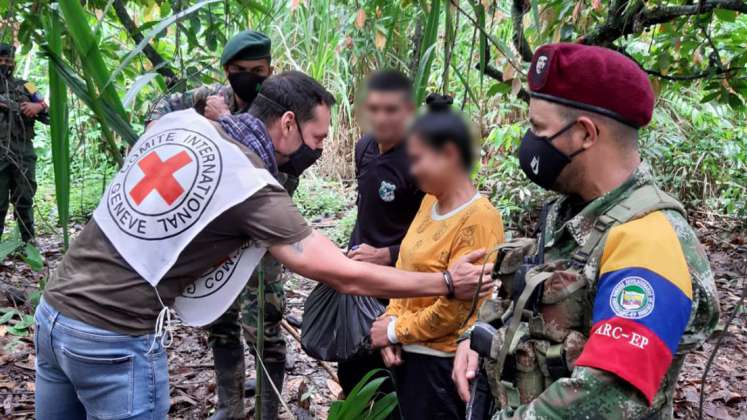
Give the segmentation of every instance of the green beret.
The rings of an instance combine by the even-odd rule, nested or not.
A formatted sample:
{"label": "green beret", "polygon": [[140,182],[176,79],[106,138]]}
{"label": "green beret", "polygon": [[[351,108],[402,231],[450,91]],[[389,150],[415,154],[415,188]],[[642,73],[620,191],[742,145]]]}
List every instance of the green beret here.
{"label": "green beret", "polygon": [[221,65],[224,66],[229,62],[236,59],[249,60],[256,60],[270,57],[271,53],[271,41],[265,34],[251,30],[247,30],[239,33],[228,41],[221,57]]}

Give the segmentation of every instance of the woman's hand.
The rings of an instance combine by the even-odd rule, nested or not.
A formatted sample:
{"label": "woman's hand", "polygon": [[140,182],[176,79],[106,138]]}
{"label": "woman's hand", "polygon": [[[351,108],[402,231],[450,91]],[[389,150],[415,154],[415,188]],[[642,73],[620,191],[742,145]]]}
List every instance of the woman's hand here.
{"label": "woman's hand", "polygon": [[[453,280],[455,298],[462,300],[470,300],[474,297],[483,268],[482,264],[486,253],[485,249],[474,251],[459,258],[448,268]],[[486,263],[483,278],[483,282],[481,286],[480,295],[485,296],[489,294],[493,289],[491,274],[493,267],[493,263]]]}
{"label": "woman's hand", "polygon": [[390,344],[387,333],[387,329],[392,317],[388,316],[382,316],[375,321],[372,325],[370,332],[371,340],[371,344],[373,348],[383,348],[389,346]]}
{"label": "woman's hand", "polygon": [[390,265],[391,261],[391,256],[389,248],[376,248],[364,243],[354,248],[348,253],[348,257],[354,260],[359,261],[367,262],[379,265]]}
{"label": "woman's hand", "polygon": [[398,345],[391,345],[381,349],[381,355],[385,365],[388,368],[401,365],[403,363],[401,355],[401,347]]}
{"label": "woman's hand", "polygon": [[452,373],[452,377],[460,397],[466,404],[470,399],[470,382],[476,377],[479,357],[477,353],[470,348],[470,340],[468,339],[459,343],[454,360]]}

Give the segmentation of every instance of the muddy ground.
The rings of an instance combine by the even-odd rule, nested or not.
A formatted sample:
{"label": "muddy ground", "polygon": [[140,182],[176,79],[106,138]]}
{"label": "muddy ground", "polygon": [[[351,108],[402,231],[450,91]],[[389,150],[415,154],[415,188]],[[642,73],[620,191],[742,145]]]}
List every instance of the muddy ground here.
{"label": "muddy ground", "polygon": [[[747,324],[744,307],[725,333],[719,333],[701,348],[688,356],[680,378],[675,401],[675,418],[697,418],[701,381],[704,368],[719,336],[723,335],[722,343],[706,381],[704,412],[706,418],[731,419],[747,419]],[[208,349],[205,331],[180,326],[169,354],[171,393],[171,419],[205,419],[214,409],[216,400],[212,369],[212,357]],[[12,328],[20,319],[15,318],[0,325],[0,419],[33,418],[34,402],[34,368],[33,331],[26,329],[26,336],[13,335],[19,332]],[[340,388],[321,364],[305,355],[296,340],[286,333],[289,355],[283,396],[291,411],[282,410],[281,418],[325,418],[330,402],[339,396]],[[722,325],[739,301],[747,270],[747,255],[744,232],[734,232],[734,221],[701,219],[695,222],[699,235],[709,251],[721,299]],[[43,272],[34,272],[18,257],[9,258],[0,265],[0,308],[17,307],[19,311],[30,314],[32,305],[27,302],[18,306],[8,299],[7,286],[21,289],[26,297],[32,295],[39,283],[61,258],[61,241],[58,237],[47,236],[39,238],[39,246],[49,266]],[[316,284],[309,280],[289,275],[286,287],[289,305],[288,314],[300,318],[305,298]],[[253,358],[247,352],[247,376],[254,376]],[[247,406],[251,412],[253,398],[247,398]]]}

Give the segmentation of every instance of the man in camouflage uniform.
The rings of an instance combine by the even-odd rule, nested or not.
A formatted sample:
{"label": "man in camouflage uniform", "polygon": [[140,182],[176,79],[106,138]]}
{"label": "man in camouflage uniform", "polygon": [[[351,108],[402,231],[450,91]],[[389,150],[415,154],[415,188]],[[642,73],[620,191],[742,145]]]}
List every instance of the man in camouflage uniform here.
{"label": "man in camouflage uniform", "polygon": [[11,45],[0,43],[0,236],[2,236],[5,218],[11,201],[14,206],[14,214],[20,230],[22,240],[26,242],[34,239],[33,199],[36,191],[35,171],[36,157],[33,145],[35,121],[48,122],[47,107],[43,98],[32,83],[13,77],[13,71],[15,66],[14,49]]}
{"label": "man in camouflage uniform", "polygon": [[[703,343],[713,331],[718,319],[718,299],[708,260],[679,202],[658,189],[646,164],[641,163],[636,133],[651,120],[654,96],[646,74],[629,58],[608,49],[571,44],[552,44],[536,50],[529,72],[531,126],[519,147],[521,168],[534,183],[563,194],[544,208],[538,241],[525,240],[503,245],[495,273],[504,279],[500,292],[480,309],[480,320],[497,326],[484,367],[498,408],[492,419],[526,418],[531,419],[584,418],[607,419],[672,418],[674,389],[686,354]],[[477,356],[467,338],[458,347],[453,376],[463,400],[470,400],[469,381],[476,376]]]}
{"label": "man in camouflage uniform", "polygon": [[[270,39],[263,34],[249,30],[235,35],[225,46],[220,60],[230,85],[216,84],[202,87],[180,94],[173,94],[156,102],[146,122],[153,121],[170,112],[192,107],[208,118],[216,120],[223,114],[238,114],[247,112],[258,92],[262,81],[272,74],[270,55],[271,49]],[[257,334],[257,304],[258,270],[255,271],[244,292],[222,317],[208,327],[209,341],[214,357],[218,398],[218,408],[212,420],[244,418],[245,365],[241,338],[242,328],[251,353],[255,354]],[[282,266],[269,254],[262,259],[265,283],[264,364],[275,386],[282,391],[286,356],[286,345],[280,324],[285,310],[286,300],[283,287]],[[319,157],[321,150],[312,151],[307,146],[290,157],[290,162],[279,167],[278,179],[291,196],[295,192],[301,173]],[[277,417],[279,401],[270,384],[262,383],[262,419],[273,419]],[[255,387],[255,381],[246,381],[246,388]]]}

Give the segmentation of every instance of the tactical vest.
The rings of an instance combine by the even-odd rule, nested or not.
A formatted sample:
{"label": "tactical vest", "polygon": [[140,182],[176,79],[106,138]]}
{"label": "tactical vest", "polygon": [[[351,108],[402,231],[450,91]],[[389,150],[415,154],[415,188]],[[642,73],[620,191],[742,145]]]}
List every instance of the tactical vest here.
{"label": "tactical vest", "polygon": [[34,136],[34,126],[35,120],[24,117],[19,107],[22,102],[31,102],[33,99],[25,87],[25,81],[18,79],[0,79],[0,95],[2,95],[3,102],[7,107],[0,107],[0,143],[10,147],[13,151],[18,152],[25,146],[30,145]]}
{"label": "tactical vest", "polygon": [[502,281],[498,299],[488,300],[480,310],[480,319],[500,327],[491,344],[491,358],[483,361],[491,387],[491,391],[502,408],[514,408],[532,401],[556,380],[570,375],[587,339],[591,326],[591,311],[598,267],[589,265],[591,257],[601,255],[608,232],[613,227],[660,210],[673,210],[685,215],[685,210],[679,202],[652,184],[646,184],[633,191],[631,195],[604,211],[597,219],[585,243],[574,251],[571,258],[544,261],[544,243],[546,210],[543,210],[540,239],[520,238],[500,246],[498,259],[492,276]]}

